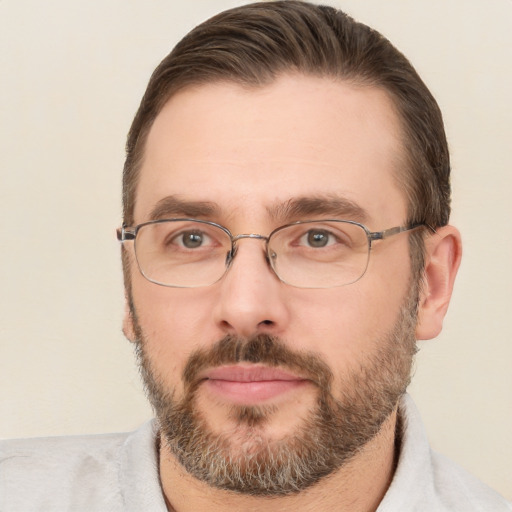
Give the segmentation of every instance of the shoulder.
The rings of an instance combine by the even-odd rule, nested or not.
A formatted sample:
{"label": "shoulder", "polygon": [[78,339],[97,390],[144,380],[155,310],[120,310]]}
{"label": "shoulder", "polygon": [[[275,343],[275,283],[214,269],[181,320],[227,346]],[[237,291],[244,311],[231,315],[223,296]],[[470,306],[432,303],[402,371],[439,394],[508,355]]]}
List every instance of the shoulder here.
{"label": "shoulder", "polygon": [[0,442],[0,511],[19,512],[138,512],[142,510],[167,511],[160,484],[158,466],[158,427],[156,421],[150,421],[131,433],[16,440]]}
{"label": "shoulder", "polygon": [[87,464],[95,464],[103,468],[114,458],[117,451],[126,439],[128,434],[106,434],[102,435],[74,436],[5,440],[0,442],[0,466],[3,475],[9,472],[23,471],[24,475],[31,472],[44,472],[46,468],[53,471],[64,472],[69,468]]}
{"label": "shoulder", "polygon": [[409,396],[405,396],[400,404],[399,413],[399,451],[398,462],[394,477],[386,495],[379,508],[379,512],[393,512],[397,510],[412,512],[512,512],[512,506],[504,498],[454,463],[431,449],[418,411]]}
{"label": "shoulder", "polygon": [[124,441],[129,434],[125,433],[114,433],[112,434],[84,435],[55,437],[0,440],[0,461],[2,461],[8,456],[15,457],[19,455],[30,455],[34,456],[43,455],[56,455],[54,449],[64,450],[68,453],[78,454],[85,449],[96,449],[99,451],[112,446],[118,445]]}
{"label": "shoulder", "polygon": [[86,510],[86,503],[103,503],[107,506],[116,502],[118,489],[116,468],[120,450],[129,434],[108,434],[106,435],[77,436],[31,439],[0,441],[0,510],[45,510],[45,502],[48,510]]}
{"label": "shoulder", "polygon": [[500,512],[508,512],[512,511],[512,505],[505,500],[502,496],[452,461],[446,457],[432,450],[431,455],[431,461],[434,485],[439,498],[448,510],[463,511],[487,512],[491,511]]}

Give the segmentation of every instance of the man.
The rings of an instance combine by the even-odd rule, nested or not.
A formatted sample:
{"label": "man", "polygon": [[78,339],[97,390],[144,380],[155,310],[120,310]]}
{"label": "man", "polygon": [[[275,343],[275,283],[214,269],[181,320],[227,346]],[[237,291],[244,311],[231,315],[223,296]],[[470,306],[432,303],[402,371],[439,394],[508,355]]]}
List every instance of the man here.
{"label": "man", "polygon": [[133,434],[5,443],[0,461],[0,510],[159,510],[192,511],[269,510],[432,511],[511,510],[509,503],[436,453],[430,451],[419,417],[406,391],[417,340],[435,337],[441,330],[461,256],[460,233],[448,223],[450,210],[449,159],[441,115],[433,97],[405,58],[380,35],[334,9],[289,1],[247,5],[221,14],[190,32],[155,71],[129,133],[123,182],[124,222],[120,231],[127,301],[124,331],[136,348],[145,385],[157,419]]}

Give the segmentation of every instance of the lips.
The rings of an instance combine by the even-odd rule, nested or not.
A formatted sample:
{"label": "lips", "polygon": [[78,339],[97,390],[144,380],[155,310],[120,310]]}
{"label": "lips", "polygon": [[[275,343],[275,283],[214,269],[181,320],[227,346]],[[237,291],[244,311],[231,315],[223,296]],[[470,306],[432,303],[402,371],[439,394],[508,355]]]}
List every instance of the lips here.
{"label": "lips", "polygon": [[308,379],[302,377],[278,368],[251,365],[247,366],[237,365],[235,366],[224,366],[206,370],[201,376],[202,382],[209,392],[220,398],[232,403],[249,405],[268,401],[290,392],[309,383]]}

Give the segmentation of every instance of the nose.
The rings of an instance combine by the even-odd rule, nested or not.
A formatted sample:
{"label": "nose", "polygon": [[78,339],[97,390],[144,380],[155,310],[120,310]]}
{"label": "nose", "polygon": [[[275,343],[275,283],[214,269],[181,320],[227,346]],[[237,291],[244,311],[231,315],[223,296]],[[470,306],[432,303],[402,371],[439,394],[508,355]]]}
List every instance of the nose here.
{"label": "nose", "polygon": [[289,315],[285,299],[286,287],[274,273],[268,264],[261,240],[250,238],[238,242],[236,254],[227,272],[218,284],[219,295],[214,310],[215,322],[223,332],[247,338],[262,333],[277,335],[283,331],[289,319]]}

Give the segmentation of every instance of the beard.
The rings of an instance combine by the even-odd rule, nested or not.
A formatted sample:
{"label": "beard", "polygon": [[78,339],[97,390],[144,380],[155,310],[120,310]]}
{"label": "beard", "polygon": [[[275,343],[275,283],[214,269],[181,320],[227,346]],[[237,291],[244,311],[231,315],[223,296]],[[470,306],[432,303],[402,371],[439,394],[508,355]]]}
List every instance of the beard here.
{"label": "beard", "polygon": [[[180,400],[154,369],[151,357],[146,351],[145,335],[137,321],[134,307],[132,313],[136,337],[136,352],[147,395],[157,416],[161,440],[189,474],[215,488],[253,496],[282,496],[300,492],[343,467],[370,441],[379,433],[385,421],[396,408],[410,381],[412,364],[416,349],[415,332],[418,296],[417,287],[413,286],[402,306],[392,329],[374,342],[375,352],[362,356],[357,368],[348,372],[336,382],[328,364],[317,353],[295,351],[278,338],[262,334],[249,339],[227,336],[207,349],[200,349],[190,355],[182,375],[185,392]],[[265,435],[264,427],[276,411],[276,406],[268,405],[245,406],[233,404],[229,409],[230,419],[235,421],[236,429],[221,433],[213,432],[199,407],[197,395],[202,381],[197,377],[203,369],[245,362],[281,368],[300,374],[316,386],[316,402],[292,433],[281,439],[271,439]]]}

